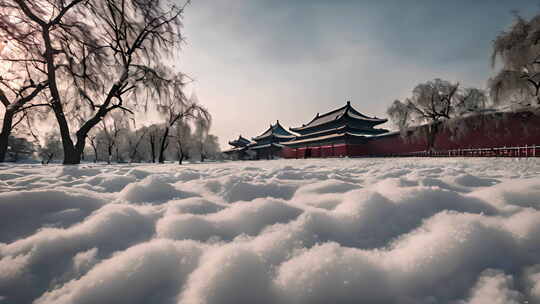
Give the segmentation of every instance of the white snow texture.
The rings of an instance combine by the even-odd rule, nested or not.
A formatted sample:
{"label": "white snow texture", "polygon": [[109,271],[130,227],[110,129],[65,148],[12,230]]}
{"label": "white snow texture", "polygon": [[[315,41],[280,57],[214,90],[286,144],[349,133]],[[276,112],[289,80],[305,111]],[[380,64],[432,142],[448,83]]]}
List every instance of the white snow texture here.
{"label": "white snow texture", "polygon": [[100,303],[403,303],[451,303],[455,304],[540,303],[540,161],[535,159],[389,159],[319,159],[177,165],[86,165],[73,166],[5,165],[0,167],[0,303],[75,304]]}

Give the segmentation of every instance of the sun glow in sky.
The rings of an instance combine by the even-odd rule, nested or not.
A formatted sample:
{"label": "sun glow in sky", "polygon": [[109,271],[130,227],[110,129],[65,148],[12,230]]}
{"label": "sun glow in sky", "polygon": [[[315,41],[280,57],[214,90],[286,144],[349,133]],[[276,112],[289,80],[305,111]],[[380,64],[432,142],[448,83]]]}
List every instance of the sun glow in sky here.
{"label": "sun glow in sky", "polygon": [[[301,0],[297,1],[227,0],[195,1],[187,8],[184,19],[186,43],[178,62],[183,71],[195,79],[192,88],[196,90],[200,100],[212,113],[214,120],[211,132],[219,136],[222,148],[227,148],[227,142],[241,134],[248,138],[258,135],[278,119],[286,127],[294,127],[311,120],[317,112],[324,112],[343,106],[348,99],[364,114],[385,117],[386,108],[396,99],[408,96],[415,84],[436,78],[440,78],[482,88],[493,71],[490,66],[491,41],[512,22],[512,10],[516,9],[526,17],[535,14],[539,8],[535,1],[526,0],[506,1],[483,0],[475,1],[346,1]],[[392,128],[389,122],[381,127]]]}

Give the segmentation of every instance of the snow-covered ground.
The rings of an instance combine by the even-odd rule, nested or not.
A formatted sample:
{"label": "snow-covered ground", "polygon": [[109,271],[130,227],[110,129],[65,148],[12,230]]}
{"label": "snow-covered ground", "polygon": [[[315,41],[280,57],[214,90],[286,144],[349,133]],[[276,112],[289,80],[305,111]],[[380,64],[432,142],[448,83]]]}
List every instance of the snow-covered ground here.
{"label": "snow-covered ground", "polygon": [[334,159],[290,160],[187,165],[101,165],[59,166],[24,165],[0,167],[0,303],[236,303],[526,303],[540,303],[540,161],[533,159],[408,159]]}

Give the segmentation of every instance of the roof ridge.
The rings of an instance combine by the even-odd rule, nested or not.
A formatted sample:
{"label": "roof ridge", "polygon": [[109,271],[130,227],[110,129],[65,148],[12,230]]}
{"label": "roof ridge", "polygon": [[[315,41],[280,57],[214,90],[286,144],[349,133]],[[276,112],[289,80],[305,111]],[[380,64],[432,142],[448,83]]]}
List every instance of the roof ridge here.
{"label": "roof ridge", "polygon": [[[312,128],[317,126],[322,125],[338,120],[342,118],[346,115],[353,119],[370,121],[378,123],[383,123],[387,121],[387,119],[380,119],[376,117],[371,117],[366,115],[362,113],[357,110],[352,106],[350,101],[347,101],[346,105],[323,114],[322,115],[318,113],[310,122],[299,127],[293,128],[288,129],[295,132]],[[333,114],[337,114],[336,116],[332,116]]]}
{"label": "roof ridge", "polygon": [[[251,138],[251,139],[255,140],[267,137],[272,135],[278,137],[292,137],[297,136],[286,130],[280,123],[278,119],[274,125],[270,124],[270,127],[263,132],[259,135]],[[286,133],[284,134],[280,134],[275,131],[281,129],[280,133]]]}
{"label": "roof ridge", "polygon": [[336,112],[338,112],[344,109],[345,108],[350,107],[350,105],[348,104],[339,108],[328,112],[318,116],[315,117],[317,118],[321,118],[327,116]]}

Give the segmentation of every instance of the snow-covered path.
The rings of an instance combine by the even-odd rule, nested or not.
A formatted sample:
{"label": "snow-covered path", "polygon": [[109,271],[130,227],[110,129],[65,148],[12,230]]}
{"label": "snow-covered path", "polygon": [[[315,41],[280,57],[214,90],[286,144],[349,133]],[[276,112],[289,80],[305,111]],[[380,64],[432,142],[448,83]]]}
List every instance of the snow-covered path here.
{"label": "snow-covered path", "polygon": [[218,163],[190,165],[114,165],[46,166],[36,165],[0,166],[0,303],[256,303],[525,303],[540,303],[540,159],[405,159],[324,159]]}

